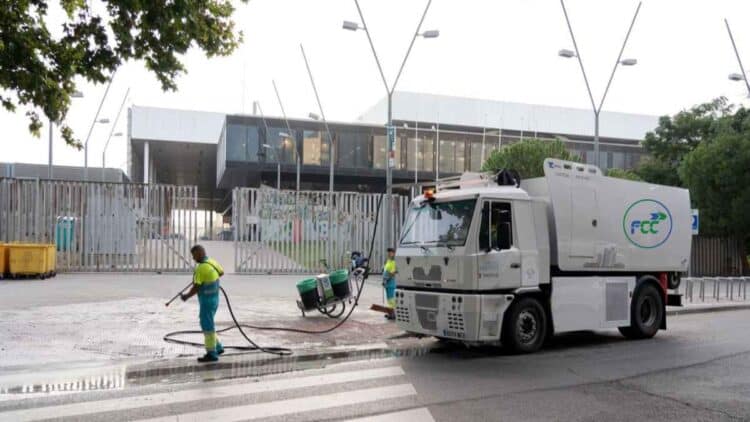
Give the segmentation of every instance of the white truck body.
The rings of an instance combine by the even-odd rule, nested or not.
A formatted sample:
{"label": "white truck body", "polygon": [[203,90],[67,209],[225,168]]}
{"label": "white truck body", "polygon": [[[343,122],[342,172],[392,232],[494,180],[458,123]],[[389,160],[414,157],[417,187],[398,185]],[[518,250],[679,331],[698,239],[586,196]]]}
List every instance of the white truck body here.
{"label": "white truck body", "polygon": [[[667,280],[679,280],[679,275],[687,270],[691,245],[691,209],[688,190],[606,177],[594,166],[547,158],[544,163],[545,177],[525,180],[518,186],[499,186],[492,178],[480,175],[467,176],[453,189],[440,190],[429,197],[415,197],[404,223],[396,256],[398,270],[395,314],[398,326],[408,332],[473,343],[500,343],[507,320],[505,314],[520,298],[531,295],[545,307],[551,326],[547,333],[625,327],[630,326],[634,295],[641,283],[650,282],[664,294],[665,304]],[[666,320],[662,311],[660,325],[665,328]]]}

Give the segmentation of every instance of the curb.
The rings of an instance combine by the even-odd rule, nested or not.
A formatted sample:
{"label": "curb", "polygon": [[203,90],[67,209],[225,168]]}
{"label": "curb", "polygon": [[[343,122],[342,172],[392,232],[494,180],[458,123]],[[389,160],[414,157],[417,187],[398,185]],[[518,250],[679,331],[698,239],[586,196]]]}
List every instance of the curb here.
{"label": "curb", "polygon": [[434,345],[432,341],[417,340],[408,342],[395,343],[376,343],[369,347],[361,345],[350,345],[348,350],[341,347],[321,351],[299,350],[288,356],[276,356],[264,354],[240,354],[226,356],[218,362],[207,364],[197,363],[194,357],[172,359],[158,363],[134,365],[126,369],[125,376],[127,380],[134,381],[144,378],[161,377],[184,374],[199,373],[220,370],[231,370],[232,377],[241,376],[258,376],[289,372],[305,369],[310,369],[317,362],[321,362],[323,366],[335,363],[350,361],[408,356],[417,356],[428,353]]}
{"label": "curb", "polygon": [[670,316],[681,315],[704,313],[709,313],[729,311],[744,310],[750,310],[750,303],[745,304],[719,305],[711,305],[703,307],[684,307],[679,309],[675,309],[667,310],[666,315]]}

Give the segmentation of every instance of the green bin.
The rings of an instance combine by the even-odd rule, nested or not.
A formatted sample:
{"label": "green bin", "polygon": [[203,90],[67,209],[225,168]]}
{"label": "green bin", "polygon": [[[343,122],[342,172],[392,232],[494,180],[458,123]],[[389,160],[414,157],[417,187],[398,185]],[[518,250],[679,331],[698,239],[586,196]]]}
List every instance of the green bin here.
{"label": "green bin", "polygon": [[329,277],[332,287],[334,294],[337,298],[342,299],[349,297],[351,293],[349,281],[348,272],[346,269],[340,269],[332,272]]}
{"label": "green bin", "polygon": [[300,295],[301,300],[305,310],[313,309],[317,309],[319,302],[319,298],[317,286],[317,280],[313,278],[302,280],[296,284],[297,289]]}

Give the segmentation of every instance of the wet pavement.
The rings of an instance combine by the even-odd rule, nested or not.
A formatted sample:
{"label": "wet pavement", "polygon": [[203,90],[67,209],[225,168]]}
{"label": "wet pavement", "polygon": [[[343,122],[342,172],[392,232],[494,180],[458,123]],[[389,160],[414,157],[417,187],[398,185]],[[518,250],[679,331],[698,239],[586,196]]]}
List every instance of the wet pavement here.
{"label": "wet pavement", "polygon": [[[248,334],[260,345],[290,347],[295,354],[283,357],[257,352],[228,351],[218,364],[204,365],[194,361],[202,349],[163,342],[163,336],[169,331],[198,329],[196,302],[177,302],[165,309],[164,302],[185,285],[189,275],[179,274],[156,275],[140,274],[61,275],[52,280],[0,283],[0,331],[6,340],[0,347],[0,403],[91,393],[122,392],[155,386],[174,386],[322,370],[353,362],[374,362],[433,355],[453,356],[462,361],[488,356],[503,356],[504,352],[495,348],[463,348],[405,335],[378,313],[368,310],[370,303],[382,303],[382,291],[376,279],[367,284],[358,307],[348,322],[333,332],[321,335],[250,330]],[[290,327],[319,330],[331,327],[336,321],[315,312],[303,318],[296,304],[295,282],[302,276],[246,276],[228,275],[222,283],[230,295],[235,313],[242,322],[256,325]],[[748,308],[744,303],[719,303],[669,309],[670,315],[685,313]],[[237,331],[221,336],[224,344],[246,344]],[[217,316],[217,327],[232,325],[223,303]],[[565,350],[574,336],[562,336],[549,350]],[[181,339],[202,342],[201,335],[183,335]],[[707,316],[707,322],[719,316]]]}

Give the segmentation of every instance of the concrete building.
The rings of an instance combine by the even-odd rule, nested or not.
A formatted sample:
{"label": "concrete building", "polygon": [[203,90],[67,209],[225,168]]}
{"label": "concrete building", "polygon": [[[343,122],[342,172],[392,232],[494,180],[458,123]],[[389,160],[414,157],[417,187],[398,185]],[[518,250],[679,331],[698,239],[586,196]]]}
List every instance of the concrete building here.
{"label": "concrete building", "polygon": [[[230,205],[231,189],[238,186],[276,185],[279,173],[282,189],[296,188],[298,156],[302,190],[327,190],[330,158],[329,141],[323,122],[310,119],[289,119],[290,129],[282,118],[141,107],[129,109],[128,154],[130,175],[134,182],[182,184],[198,185],[199,200],[207,202],[206,206],[220,212]],[[397,129],[393,183],[408,183],[416,180],[427,181],[468,171],[478,171],[487,156],[501,146],[531,138],[562,139],[571,150],[588,162],[593,163],[593,115],[587,110],[402,92],[394,94],[394,125]],[[329,122],[334,153],[335,190],[378,192],[384,190],[386,156],[385,99],[361,115],[356,123]],[[644,154],[639,141],[659,124],[657,116],[601,112],[600,157],[604,167],[632,168]]]}
{"label": "concrete building", "polygon": [[[0,163],[0,177],[17,178],[48,179],[48,166],[43,164],[19,163]],[[89,167],[87,180],[97,182],[108,182],[125,183],[130,181],[127,175],[119,168],[113,168]],[[56,180],[73,181],[84,181],[85,168],[78,166],[66,166],[54,165],[52,179]]]}

